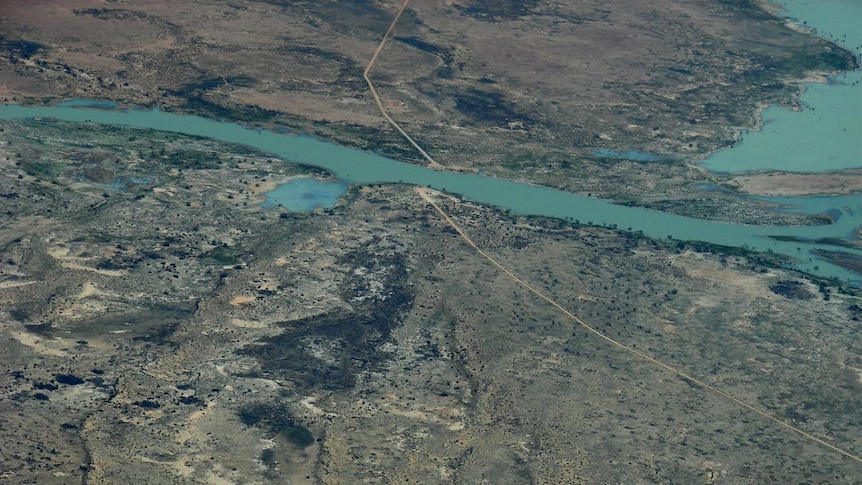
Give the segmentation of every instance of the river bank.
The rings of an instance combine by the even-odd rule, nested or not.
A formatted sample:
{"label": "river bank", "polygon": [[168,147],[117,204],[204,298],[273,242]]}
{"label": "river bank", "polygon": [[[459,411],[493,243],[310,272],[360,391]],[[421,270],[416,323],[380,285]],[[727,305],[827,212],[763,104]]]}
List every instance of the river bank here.
{"label": "river bank", "polygon": [[829,237],[850,238],[854,229],[862,224],[862,207],[855,207],[851,213],[829,225],[794,227],[765,227],[727,224],[683,217],[641,208],[616,205],[609,202],[542,187],[518,183],[471,174],[441,172],[334,145],[311,138],[278,134],[237,124],[151,110],[110,111],[67,107],[27,107],[15,105],[1,105],[0,118],[9,120],[35,118],[53,118],[66,121],[87,122],[160,130],[210,138],[225,142],[247,145],[298,163],[320,167],[330,171],[347,183],[405,183],[426,186],[458,194],[474,201],[504,208],[519,214],[541,215],[642,232],[650,237],[700,241],[718,245],[774,252],[794,258],[796,269],[821,276],[848,282],[858,281],[859,275],[813,256],[800,258],[802,249],[828,251],[834,248],[817,244],[792,243],[763,239],[769,236],[794,236],[814,241]]}

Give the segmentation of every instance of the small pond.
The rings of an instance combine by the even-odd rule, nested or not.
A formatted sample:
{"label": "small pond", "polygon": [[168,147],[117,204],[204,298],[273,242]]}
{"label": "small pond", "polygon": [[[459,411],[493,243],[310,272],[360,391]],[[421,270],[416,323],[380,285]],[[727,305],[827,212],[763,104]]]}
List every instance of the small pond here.
{"label": "small pond", "polygon": [[335,206],[339,197],[347,191],[347,185],[340,182],[331,182],[305,177],[298,177],[279,186],[275,189],[266,193],[266,200],[262,205],[266,207],[280,206],[292,212],[301,212],[312,211],[316,209],[327,209]]}

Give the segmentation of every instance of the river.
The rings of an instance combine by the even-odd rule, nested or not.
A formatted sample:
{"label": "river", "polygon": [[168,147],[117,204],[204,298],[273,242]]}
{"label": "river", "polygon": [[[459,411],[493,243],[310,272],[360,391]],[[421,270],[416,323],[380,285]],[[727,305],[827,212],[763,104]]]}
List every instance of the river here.
{"label": "river", "polygon": [[[835,278],[858,285],[861,276],[807,254],[810,249],[834,250],[834,247],[808,243],[768,240],[764,236],[793,236],[803,238],[849,238],[856,227],[862,225],[862,206],[857,198],[835,199],[836,208],[842,215],[835,224],[799,227],[771,227],[728,224],[690,218],[639,208],[622,206],[557,190],[477,175],[441,172],[329,143],[305,136],[292,136],[189,115],[181,115],[155,110],[118,110],[90,109],[77,106],[36,106],[0,105],[0,119],[17,120],[42,117],[72,122],[88,122],[181,133],[250,146],[294,162],[326,168],[347,183],[400,182],[431,187],[459,194],[468,199],[509,209],[518,214],[547,216],[638,231],[655,238],[702,241],[722,245],[774,252],[798,258],[796,268],[822,277]],[[862,250],[844,249],[849,252],[862,256]]]}

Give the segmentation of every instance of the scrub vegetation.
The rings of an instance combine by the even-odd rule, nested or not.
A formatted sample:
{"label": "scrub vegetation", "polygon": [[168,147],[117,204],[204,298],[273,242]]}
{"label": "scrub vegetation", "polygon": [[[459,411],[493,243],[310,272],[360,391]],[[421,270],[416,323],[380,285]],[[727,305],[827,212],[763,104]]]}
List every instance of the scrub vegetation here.
{"label": "scrub vegetation", "polygon": [[[609,343],[525,289],[468,244],[414,188],[400,184],[352,186],[336,207],[302,214],[260,205],[266,192],[297,175],[329,180],[332,175],[239,146],[155,131],[39,119],[0,123],[0,476],[3,484],[391,483],[472,484],[703,483],[858,483],[860,464]],[[764,178],[711,174],[695,166],[698,160],[735,142],[739,129],[756,127],[758,106],[795,106],[798,77],[858,67],[846,50],[788,26],[756,1],[467,1],[413,3],[372,73],[388,112],[447,168],[515,179],[670,212],[740,223],[816,224],[823,218],[773,212],[773,206],[736,193],[764,191]],[[693,242],[651,239],[630,230],[512,214],[429,190],[430,195],[494,259],[606,336],[666,363],[858,457],[862,454],[862,370],[859,289],[798,274],[785,256]],[[215,2],[158,0],[93,8],[90,2],[0,2],[0,100],[47,104],[71,98],[99,98],[127,107],[156,107],[312,135],[416,163],[425,163],[381,118],[361,75],[398,6],[377,0]],[[800,194],[815,184],[820,194],[854,185],[850,171],[780,181]],[[853,240],[824,240],[817,256],[862,272]],[[656,155],[643,161],[597,156],[595,148]]]}
{"label": "scrub vegetation", "polygon": [[[0,461],[7,483],[111,483],[147,480],[151,483],[358,483],[370,477],[381,483],[592,483],[610,481],[625,483],[855,483],[858,465],[598,339],[554,308],[524,290],[468,246],[410,186],[354,186],[336,208],[306,214],[261,207],[261,192],[296,174],[322,174],[236,146],[165,133],[43,120],[0,124],[4,229],[0,234],[0,295],[3,299],[0,379],[3,446]],[[433,195],[481,247],[509,268],[605,334],[671,364],[851,452],[860,429],[859,334],[849,323],[860,317],[858,290],[798,276],[774,255],[673,240],[652,240],[634,232],[537,217],[520,217],[439,194]],[[29,153],[59,169],[30,175],[22,163]]]}

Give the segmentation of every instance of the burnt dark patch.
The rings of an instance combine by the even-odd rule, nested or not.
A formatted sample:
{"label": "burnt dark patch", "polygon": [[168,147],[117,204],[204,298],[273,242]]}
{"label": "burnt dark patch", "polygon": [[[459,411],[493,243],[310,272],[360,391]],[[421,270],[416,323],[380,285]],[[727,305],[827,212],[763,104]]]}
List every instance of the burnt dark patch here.
{"label": "burnt dark patch", "polygon": [[739,12],[748,17],[763,20],[770,20],[775,21],[776,17],[764,9],[762,4],[757,0],[715,0],[717,5],[727,10]]}
{"label": "burnt dark patch", "polygon": [[513,236],[509,241],[509,246],[517,250],[521,250],[524,249],[532,244],[531,240],[523,236]]}
{"label": "burnt dark patch", "polygon": [[[349,389],[355,385],[356,372],[376,367],[387,357],[375,348],[385,342],[389,334],[389,325],[387,321],[377,321],[367,316],[352,314],[325,314],[296,321],[282,323],[288,329],[280,335],[263,339],[255,345],[247,346],[237,352],[242,355],[248,355],[257,358],[265,375],[274,376],[291,380],[300,388],[321,388],[327,390]],[[316,357],[321,353],[327,354],[327,358]]]}
{"label": "burnt dark patch", "polygon": [[481,20],[490,21],[513,20],[529,15],[532,9],[538,5],[538,0],[473,0],[465,6],[458,7],[462,14]]}
{"label": "burnt dark patch", "polygon": [[455,58],[451,49],[445,48],[439,46],[422,40],[414,36],[407,37],[405,36],[398,36],[393,39],[400,42],[401,42],[422,51],[439,57],[446,62],[450,62]]}
{"label": "burnt dark patch", "polygon": [[347,265],[352,269],[346,279],[340,286],[341,297],[353,304],[355,308],[364,308],[373,319],[392,321],[393,312],[397,314],[411,304],[413,296],[405,287],[407,276],[407,264],[406,257],[401,254],[380,254],[374,251],[358,250],[345,254],[338,262]]}
{"label": "burnt dark patch", "polygon": [[84,379],[72,374],[59,374],[54,377],[56,382],[67,385],[79,385],[85,383]]}
{"label": "burnt dark patch", "polygon": [[0,48],[7,52],[10,59],[14,59],[21,58],[28,59],[38,52],[45,50],[45,46],[39,43],[20,39],[7,39],[0,35]]}
{"label": "burnt dark patch", "polygon": [[15,320],[19,322],[27,322],[30,318],[30,312],[25,309],[21,308],[13,308],[9,310],[10,316]]}
{"label": "burnt dark patch", "polygon": [[427,359],[439,359],[442,355],[439,345],[438,345],[430,340],[426,340],[425,344],[418,346],[416,352]]}
{"label": "burnt dark patch", "polygon": [[859,65],[853,52],[836,45],[824,41],[807,44],[797,49],[788,49],[784,55],[776,56],[765,54],[755,55],[754,60],[762,67],[749,72],[749,77],[757,80],[761,78],[772,77],[789,74],[795,77],[802,76],[805,72],[818,71],[845,71],[857,69]]}
{"label": "burnt dark patch", "polygon": [[147,19],[148,17],[146,13],[123,9],[99,8],[74,9],[73,14],[80,16],[92,16],[101,20],[119,20],[142,19]]}
{"label": "burnt dark patch", "polygon": [[263,122],[270,121],[278,116],[277,112],[249,105],[224,106],[209,100],[206,96],[209,91],[226,84],[236,87],[251,87],[257,82],[254,78],[247,76],[232,76],[222,77],[200,78],[193,82],[185,84],[174,90],[168,90],[167,93],[185,100],[185,109],[195,113],[222,119],[252,122]]}
{"label": "burnt dark patch", "polygon": [[290,430],[285,430],[282,434],[287,440],[295,445],[302,447],[307,447],[314,443],[314,438],[310,430],[300,425],[296,424]]}
{"label": "burnt dark patch", "polygon": [[152,304],[148,307],[124,313],[111,313],[98,316],[87,321],[87,325],[75,326],[70,328],[65,326],[55,327],[49,324],[25,324],[24,329],[31,333],[47,337],[52,337],[62,332],[66,337],[70,335],[78,341],[80,345],[84,345],[88,337],[109,335],[117,331],[122,331],[124,339],[130,337],[132,341],[138,342],[142,341],[158,345],[173,345],[171,337],[179,325],[195,313],[197,309],[197,302],[183,302],[170,304]]}
{"label": "burnt dark patch", "polygon": [[458,111],[476,121],[482,123],[498,125],[503,125],[513,121],[519,121],[525,124],[532,124],[529,118],[519,112],[516,108],[502,93],[495,91],[486,91],[473,88],[455,94],[455,106]]}
{"label": "burnt dark patch", "polygon": [[271,470],[277,467],[278,463],[274,449],[269,448],[262,451],[259,458],[262,463],[267,466],[267,468]]}
{"label": "burnt dark patch", "polygon": [[314,437],[308,429],[300,424],[293,418],[287,405],[283,403],[270,403],[258,402],[243,406],[237,411],[237,415],[243,424],[247,426],[254,426],[265,430],[274,435],[280,435],[290,442],[298,446],[305,447],[314,443]]}
{"label": "burnt dark patch", "polygon": [[132,404],[147,409],[157,409],[161,407],[161,406],[158,402],[146,399],[144,400],[136,401]]}
{"label": "burnt dark patch", "polygon": [[35,389],[52,391],[58,389],[58,386],[55,385],[50,383],[45,383],[37,381],[33,383],[33,388]]}
{"label": "burnt dark patch", "polygon": [[27,332],[43,336],[53,336],[55,329],[52,325],[48,324],[27,324],[23,326]]}
{"label": "burnt dark patch", "polygon": [[[348,32],[355,36],[367,39],[378,39],[380,32],[385,32],[392,19],[392,14],[383,9],[375,2],[368,0],[336,0],[328,2],[308,2],[304,7],[341,32]],[[414,18],[405,18],[404,27],[416,24],[411,22]],[[403,15],[407,17],[414,17],[408,9]]]}
{"label": "burnt dark patch", "polygon": [[263,339],[238,351],[242,355],[252,356],[257,359],[263,374],[291,380],[300,389],[319,388],[331,391],[349,389],[354,386],[357,374],[378,368],[391,357],[379,347],[390,340],[392,331],[400,322],[401,315],[412,307],[413,293],[407,286],[406,258],[399,254],[383,254],[367,249],[350,252],[338,262],[349,267],[348,276],[340,285],[341,297],[353,306],[354,312],[338,311],[279,324],[284,330],[281,334]]}
{"label": "burnt dark patch", "polygon": [[335,62],[344,66],[357,66],[354,60],[335,51],[327,50],[312,46],[290,45],[286,45],[283,50],[289,53],[302,54],[307,56]]}
{"label": "burnt dark patch", "polygon": [[223,266],[226,265],[236,265],[239,261],[239,253],[237,249],[226,245],[216,247],[207,253],[201,256],[201,261],[206,264],[215,264]]}
{"label": "burnt dark patch", "polygon": [[190,396],[186,397],[182,397],[177,401],[181,404],[188,405],[198,405],[203,406],[204,404],[203,400],[194,396]]}
{"label": "burnt dark patch", "polygon": [[150,342],[160,346],[172,346],[175,344],[170,340],[171,336],[175,333],[181,322],[180,320],[173,320],[157,326],[153,326],[147,329],[144,334],[132,338],[132,341],[137,341]]}
{"label": "burnt dark patch", "polygon": [[[453,74],[453,65],[456,64],[454,52],[450,49],[441,47],[431,43],[422,40],[413,36],[408,37],[394,37],[395,40],[413,47],[419,50],[435,56],[443,61],[443,66],[437,70],[436,75],[442,78],[451,78]],[[457,65],[456,68],[462,68],[464,65]]]}
{"label": "burnt dark patch", "polygon": [[223,77],[219,76],[217,77],[205,78],[180,86],[176,91],[172,91],[173,94],[181,95],[198,94],[217,88],[227,84],[237,87],[249,87],[253,85],[256,80],[248,76],[233,76]]}
{"label": "burnt dark patch", "polygon": [[[387,29],[392,18],[392,14],[379,6],[378,2],[367,0],[333,0],[325,2],[298,2],[294,0],[253,0],[259,3],[274,5],[290,11],[289,15],[299,18],[305,17],[307,24],[326,30],[331,30],[349,34],[356,37],[379,41],[379,35]],[[402,29],[406,29],[420,22],[409,9],[402,16],[405,20]],[[323,23],[330,24],[327,26],[320,25]]]}

